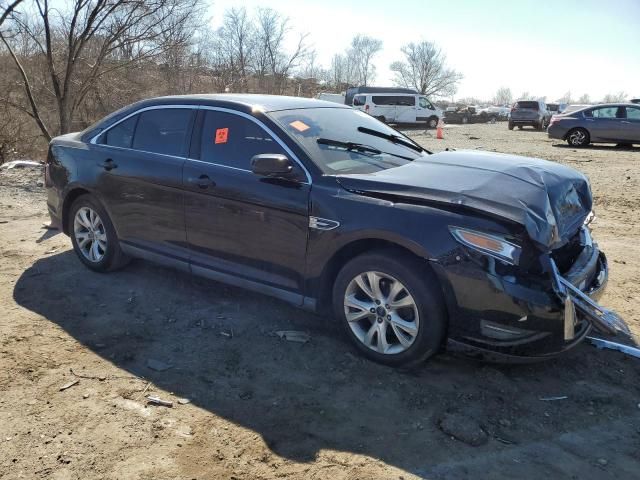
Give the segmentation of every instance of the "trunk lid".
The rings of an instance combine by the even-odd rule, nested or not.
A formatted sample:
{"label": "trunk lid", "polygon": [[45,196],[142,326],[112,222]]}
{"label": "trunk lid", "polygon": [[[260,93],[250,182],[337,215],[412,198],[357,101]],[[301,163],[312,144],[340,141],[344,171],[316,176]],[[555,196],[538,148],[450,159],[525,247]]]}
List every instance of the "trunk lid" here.
{"label": "trunk lid", "polygon": [[592,196],[587,178],[578,171],[556,163],[537,159],[489,152],[467,151],[449,151],[436,154],[414,161],[406,165],[370,174],[338,175],[337,180],[346,190],[368,195],[460,206],[496,216],[521,224],[533,242],[546,251],[561,247],[577,232],[592,209]]}

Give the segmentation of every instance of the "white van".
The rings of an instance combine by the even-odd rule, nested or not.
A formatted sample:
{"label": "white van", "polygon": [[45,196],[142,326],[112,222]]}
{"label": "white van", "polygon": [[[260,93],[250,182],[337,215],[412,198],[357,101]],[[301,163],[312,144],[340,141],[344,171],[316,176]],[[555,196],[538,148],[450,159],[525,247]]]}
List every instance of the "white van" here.
{"label": "white van", "polygon": [[333,102],[335,103],[344,104],[345,102],[345,95],[343,94],[327,93],[320,93],[315,97],[320,100]]}
{"label": "white van", "polygon": [[353,97],[353,107],[365,112],[382,121],[388,123],[426,123],[429,128],[435,128],[439,120],[443,115],[442,110],[434,106],[426,96],[417,94],[391,93],[375,93],[371,94],[358,94]]}

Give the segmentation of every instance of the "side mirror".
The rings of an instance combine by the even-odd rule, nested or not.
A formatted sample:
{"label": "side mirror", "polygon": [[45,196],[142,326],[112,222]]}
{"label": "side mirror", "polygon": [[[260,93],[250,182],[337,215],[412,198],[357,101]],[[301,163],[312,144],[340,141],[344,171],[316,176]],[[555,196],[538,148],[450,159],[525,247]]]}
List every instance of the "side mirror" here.
{"label": "side mirror", "polygon": [[279,154],[259,154],[251,158],[251,168],[253,173],[260,176],[286,178],[290,177],[294,170],[292,162],[285,155]]}

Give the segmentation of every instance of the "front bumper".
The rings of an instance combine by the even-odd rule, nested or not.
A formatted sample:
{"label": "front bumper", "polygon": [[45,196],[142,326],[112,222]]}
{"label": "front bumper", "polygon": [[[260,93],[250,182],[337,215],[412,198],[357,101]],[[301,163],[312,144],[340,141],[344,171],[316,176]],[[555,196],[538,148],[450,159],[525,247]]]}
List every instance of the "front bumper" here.
{"label": "front bumper", "polygon": [[[540,280],[517,279],[512,275],[500,274],[493,261],[489,258],[483,272],[478,272],[478,262],[470,258],[453,265],[442,268],[456,293],[454,312],[449,333],[448,349],[463,352],[484,360],[510,362],[527,362],[541,360],[559,355],[578,345],[593,329],[593,320],[580,309],[575,308],[575,316],[565,315],[565,305],[555,289],[551,278]],[[604,293],[608,279],[608,269],[606,257],[591,240],[588,230],[584,228],[580,235],[584,244],[581,252],[567,272],[563,272],[563,278],[595,301]]]}

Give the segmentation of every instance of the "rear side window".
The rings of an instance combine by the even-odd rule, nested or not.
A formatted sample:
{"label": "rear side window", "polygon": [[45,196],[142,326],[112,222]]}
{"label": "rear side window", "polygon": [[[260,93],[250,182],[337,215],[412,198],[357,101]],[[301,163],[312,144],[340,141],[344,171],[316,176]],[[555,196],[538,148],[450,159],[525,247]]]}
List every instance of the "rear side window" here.
{"label": "rear side window", "polygon": [[132,141],[136,125],[138,119],[138,115],[134,115],[116,125],[105,133],[100,140],[99,143],[122,148],[131,148]]}
{"label": "rear side window", "polygon": [[190,130],[191,120],[193,112],[191,109],[154,109],[141,113],[135,132],[132,148],[143,151],[176,156],[186,156],[187,136]]}
{"label": "rear side window", "polygon": [[356,106],[364,106],[366,102],[366,96],[362,96],[358,95],[354,97],[353,101],[353,105]]}
{"label": "rear side window", "polygon": [[377,105],[400,106],[415,106],[415,97],[411,96],[373,96],[372,99],[373,103]]}
{"label": "rear side window", "polygon": [[[271,153],[288,155],[280,145],[261,127],[252,121],[239,115],[216,111],[206,111],[202,127],[200,159],[204,161],[247,170],[251,170],[250,163],[251,159],[254,155]],[[303,130],[308,127],[301,122],[294,126]]]}
{"label": "rear side window", "polygon": [[538,110],[539,106],[538,102],[534,101],[520,101],[516,103],[516,108],[525,109],[529,109]]}
{"label": "rear side window", "polygon": [[598,108],[591,110],[591,115],[587,115],[594,118],[616,118],[618,110],[618,107],[604,107],[602,108]]}

